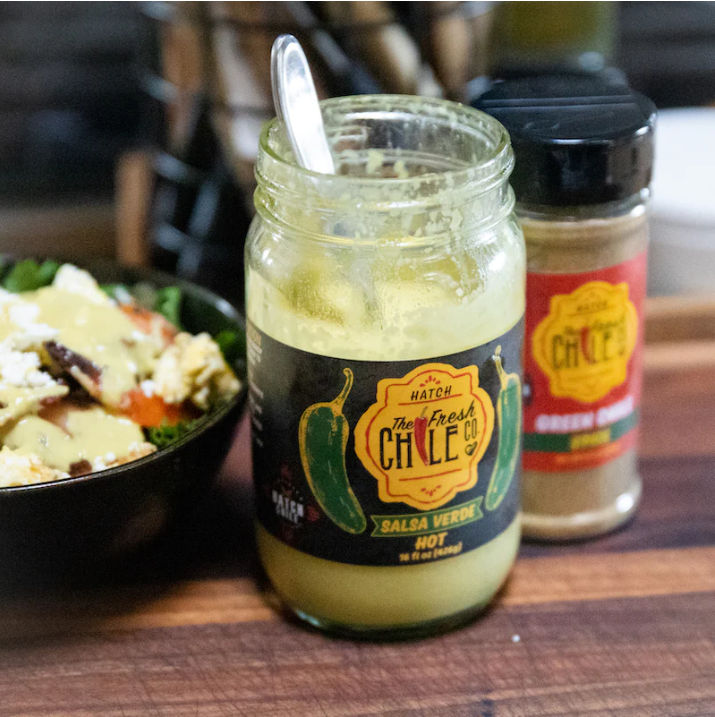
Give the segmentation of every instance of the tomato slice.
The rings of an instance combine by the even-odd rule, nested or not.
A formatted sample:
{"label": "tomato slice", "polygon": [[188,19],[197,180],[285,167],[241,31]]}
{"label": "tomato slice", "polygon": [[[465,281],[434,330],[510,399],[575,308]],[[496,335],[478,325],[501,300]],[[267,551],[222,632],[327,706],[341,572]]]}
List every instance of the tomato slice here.
{"label": "tomato slice", "polygon": [[177,333],[177,329],[164,317],[160,314],[148,310],[135,303],[129,304],[120,304],[119,308],[141,332],[150,335],[159,335],[166,346],[172,343],[174,338]]}
{"label": "tomato slice", "polygon": [[141,389],[137,388],[125,393],[121,400],[120,407],[121,412],[132,421],[144,427],[157,427],[163,424],[174,425],[190,417],[189,413],[182,404],[168,404],[159,395],[147,396]]}

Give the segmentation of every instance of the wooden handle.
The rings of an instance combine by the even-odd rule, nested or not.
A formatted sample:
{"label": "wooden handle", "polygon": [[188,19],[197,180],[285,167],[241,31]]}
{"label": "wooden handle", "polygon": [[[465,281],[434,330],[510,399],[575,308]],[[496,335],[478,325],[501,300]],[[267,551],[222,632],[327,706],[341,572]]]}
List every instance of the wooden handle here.
{"label": "wooden handle", "polygon": [[198,22],[200,9],[197,2],[186,2],[178,6],[176,19],[161,25],[160,38],[161,42],[162,70],[164,78],[175,87],[177,92],[175,100],[167,104],[167,115],[169,144],[173,152],[185,142],[190,123],[195,95],[202,90],[204,79],[204,54],[202,34]]}
{"label": "wooden handle", "polygon": [[354,21],[358,25],[362,23],[376,23],[372,27],[357,27],[350,37],[351,44],[359,54],[362,61],[368,66],[379,83],[389,92],[408,94],[414,94],[418,92],[421,70],[421,56],[416,44],[405,28],[397,23],[392,12],[386,2],[363,1],[359,2],[326,2],[324,9],[330,18],[336,22]]}
{"label": "wooden handle", "polygon": [[146,151],[134,151],[123,154],[118,161],[116,173],[116,204],[115,215],[117,246],[117,258],[120,263],[130,266],[147,266],[149,262],[149,250],[147,234],[148,220],[154,178],[150,153]]}
{"label": "wooden handle", "polygon": [[472,34],[468,21],[460,10],[461,2],[439,1],[427,3],[431,15],[430,28],[430,52],[432,64],[438,79],[445,88],[450,97],[461,98],[465,84],[470,78]]}

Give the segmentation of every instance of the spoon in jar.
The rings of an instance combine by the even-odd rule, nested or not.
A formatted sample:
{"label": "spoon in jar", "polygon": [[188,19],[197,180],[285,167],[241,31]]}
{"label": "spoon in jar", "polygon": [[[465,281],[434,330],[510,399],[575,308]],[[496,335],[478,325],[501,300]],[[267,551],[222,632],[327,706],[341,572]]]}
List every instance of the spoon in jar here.
{"label": "spoon in jar", "polygon": [[299,165],[305,169],[324,174],[335,174],[335,163],[328,142],[313,78],[304,52],[299,42],[292,34],[282,34],[273,43],[271,58],[271,74],[273,98],[277,116],[285,125],[289,141]]}
{"label": "spoon in jar", "polygon": [[[312,171],[324,174],[336,174],[335,162],[326,135],[321,111],[314,83],[307,59],[301,45],[293,35],[283,34],[276,39],[272,47],[271,64],[271,74],[273,98],[278,119],[284,123],[289,141],[299,166]],[[368,312],[376,313],[378,305],[374,285],[369,268],[361,258],[353,263],[353,279],[361,287]],[[341,217],[333,229],[338,236],[351,236],[350,223]]]}

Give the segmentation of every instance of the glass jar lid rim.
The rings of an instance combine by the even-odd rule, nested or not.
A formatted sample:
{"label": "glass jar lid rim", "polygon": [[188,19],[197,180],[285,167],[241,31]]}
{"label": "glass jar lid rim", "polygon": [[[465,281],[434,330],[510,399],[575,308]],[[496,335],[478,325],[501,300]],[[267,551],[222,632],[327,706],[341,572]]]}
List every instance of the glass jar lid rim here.
{"label": "glass jar lid rim", "polygon": [[[275,118],[265,124],[260,137],[260,154],[286,171],[316,183],[371,188],[419,185],[430,182],[449,182],[458,186],[494,184],[494,180],[503,181],[510,175],[513,168],[513,156],[509,134],[497,120],[485,113],[463,104],[442,99],[408,95],[361,95],[331,98],[320,102],[329,136],[332,130],[330,118],[332,112],[339,114],[343,109],[345,116],[365,114],[376,111],[408,113],[416,118],[420,117],[447,120],[451,112],[451,122],[460,121],[464,127],[488,136],[492,144],[481,160],[466,166],[430,171],[410,177],[389,177],[321,174],[301,167],[275,147],[274,134],[279,128],[279,120]],[[259,161],[256,174],[262,174]],[[423,111],[415,111],[415,106]]]}

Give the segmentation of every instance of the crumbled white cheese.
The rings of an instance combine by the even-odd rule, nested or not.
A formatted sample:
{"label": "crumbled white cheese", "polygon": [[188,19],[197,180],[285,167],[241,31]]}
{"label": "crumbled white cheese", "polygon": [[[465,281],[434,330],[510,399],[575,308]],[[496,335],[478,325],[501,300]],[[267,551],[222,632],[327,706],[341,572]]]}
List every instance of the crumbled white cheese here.
{"label": "crumbled white cheese", "polygon": [[113,453],[107,453],[106,455],[95,458],[92,464],[93,471],[99,471],[104,470],[128,463],[156,452],[157,447],[149,442],[135,442],[129,445],[128,455],[118,457]]}
{"label": "crumbled white cheese", "polygon": [[0,383],[8,386],[33,388],[57,385],[55,380],[46,372],[41,370],[41,361],[39,355],[33,351],[19,351],[14,349],[12,340],[0,341]]}
{"label": "crumbled white cheese", "polygon": [[[132,442],[129,447],[129,453],[134,459],[148,455],[156,451],[157,449],[155,445],[148,442]],[[119,462],[122,459],[118,459]]]}
{"label": "crumbled white cheese", "polygon": [[40,309],[38,305],[30,302],[23,301],[13,304],[8,307],[8,314],[11,321],[21,327],[24,328],[34,323],[40,314]]}
{"label": "crumbled white cheese", "polygon": [[12,334],[12,338],[13,348],[23,351],[28,350],[37,350],[47,341],[55,340],[60,332],[44,323],[34,323],[25,327],[23,331]]}
{"label": "crumbled white cheese", "polygon": [[23,299],[21,299],[19,295],[0,288],[0,312],[6,314],[13,305],[25,303]]}
{"label": "crumbled white cheese", "polygon": [[52,469],[43,464],[39,457],[32,453],[28,454],[21,454],[12,450],[5,445],[0,451],[0,487],[27,485],[52,481],[68,477],[67,473]]}
{"label": "crumbled white cheese", "polygon": [[150,398],[154,396],[156,391],[155,381],[148,379],[140,382],[140,388],[144,394],[146,396]]}
{"label": "crumbled white cheese", "polygon": [[[12,348],[20,350],[39,349],[44,342],[56,338],[58,331],[50,327],[45,323],[36,323],[40,310],[39,306],[22,298],[18,295],[0,289],[0,322],[5,324],[6,342],[11,340]],[[17,331],[12,330],[13,326],[17,327]]]}
{"label": "crumbled white cheese", "polygon": [[212,403],[235,395],[240,387],[238,380],[226,363],[219,347],[207,332],[196,336],[186,333],[181,333],[176,336],[174,343],[166,349],[158,359],[154,374],[155,392],[168,403],[177,404],[189,399],[202,410],[208,409]]}
{"label": "crumbled white cheese", "polygon": [[102,456],[97,456],[92,462],[92,471],[101,471],[113,466],[117,462],[117,458],[116,454],[112,452],[109,452]]}
{"label": "crumbled white cheese", "polygon": [[112,303],[109,298],[100,288],[97,282],[88,272],[77,267],[71,264],[64,264],[58,270],[53,281],[52,286],[57,289],[80,295],[94,303],[103,304]]}

